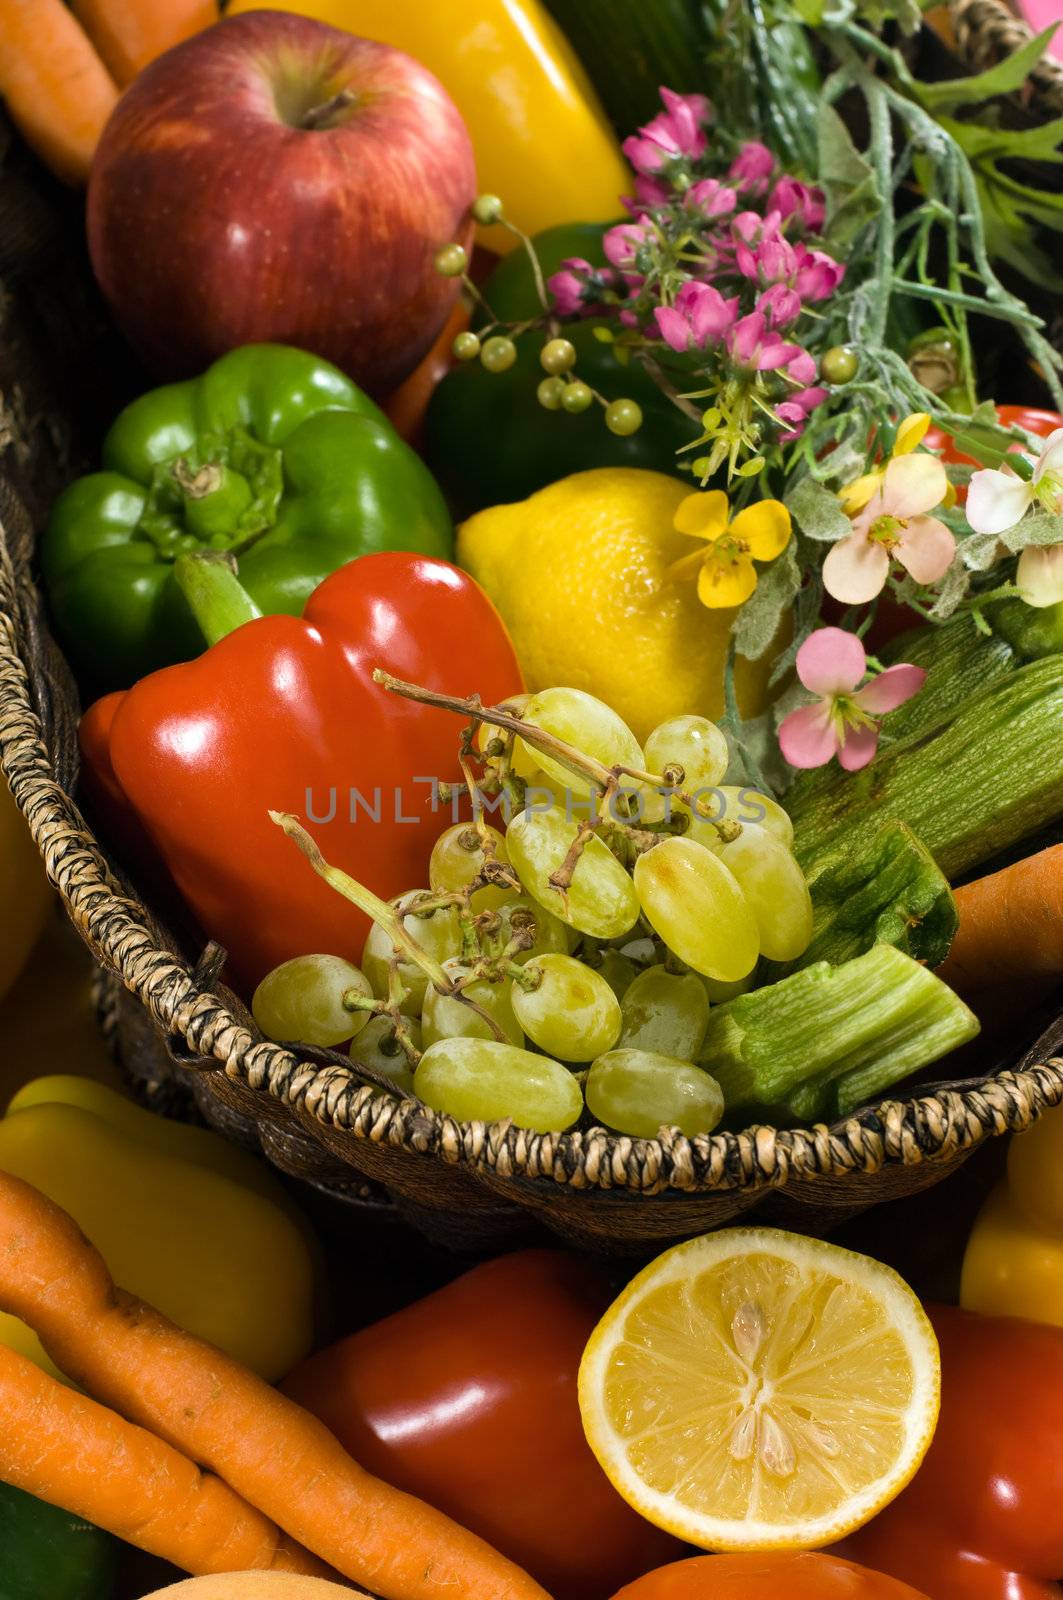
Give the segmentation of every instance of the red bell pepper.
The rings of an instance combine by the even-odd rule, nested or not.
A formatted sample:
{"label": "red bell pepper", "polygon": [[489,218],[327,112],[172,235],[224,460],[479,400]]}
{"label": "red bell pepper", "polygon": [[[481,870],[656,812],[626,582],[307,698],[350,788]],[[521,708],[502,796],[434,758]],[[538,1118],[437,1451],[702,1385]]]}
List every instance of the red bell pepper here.
{"label": "red bell pepper", "polygon": [[838,1547],[839,1553],[900,1578],[939,1600],[1063,1600],[1063,1513],[1063,1329],[1010,1319],[982,1317],[952,1308],[930,1308],[942,1355],[942,1404],[935,1440],[912,1484],[872,1522]]}
{"label": "red bell pepper", "polygon": [[630,1509],[609,1482],[585,1440],[577,1396],[577,1373],[585,1344],[612,1296],[609,1283],[592,1264],[555,1250],[528,1250],[480,1265],[432,1295],[312,1356],[284,1381],[283,1390],[323,1420],[362,1465],[391,1484],[425,1498],[529,1570],[556,1600],[605,1600],[621,1585],[681,1553],[681,1545]]}
{"label": "red bell pepper", "polygon": [[449,563],[403,551],[365,555],[337,570],[314,591],[301,617],[257,616],[232,573],[219,562],[201,562],[186,571],[184,590],[212,647],[197,659],[149,675],[98,712],[87,712],[85,748],[101,789],[121,788],[203,931],[227,949],[235,980],[249,988],[278,963],[298,953],[338,953],[357,961],[368,925],[364,917],[313,874],[267,814],[272,808],[305,818],[328,859],[386,898],[427,884],[427,864],[433,840],[452,817],[430,781],[460,779],[457,757],[460,726],[451,714],[392,696],[371,679],[375,667],[445,692],[480,692],[488,703],[520,690],[520,672],[511,644],[493,606],[471,578]]}

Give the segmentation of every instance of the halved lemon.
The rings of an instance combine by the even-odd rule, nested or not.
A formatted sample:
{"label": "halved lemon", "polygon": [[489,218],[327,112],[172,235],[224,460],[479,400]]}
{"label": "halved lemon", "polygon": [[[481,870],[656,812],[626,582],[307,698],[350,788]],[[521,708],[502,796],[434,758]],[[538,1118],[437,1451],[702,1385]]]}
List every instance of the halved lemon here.
{"label": "halved lemon", "polygon": [[878,1262],[830,1244],[770,1229],[734,1229],[712,1234],[670,1249],[635,1278],[598,1324],[586,1348],[579,1375],[580,1405],[588,1441],[618,1493],[651,1522],[702,1548],[721,1551],[815,1548],[841,1538],[870,1519],[910,1481],[931,1442],[939,1410],[940,1364],[935,1334],[916,1296],[895,1272]]}

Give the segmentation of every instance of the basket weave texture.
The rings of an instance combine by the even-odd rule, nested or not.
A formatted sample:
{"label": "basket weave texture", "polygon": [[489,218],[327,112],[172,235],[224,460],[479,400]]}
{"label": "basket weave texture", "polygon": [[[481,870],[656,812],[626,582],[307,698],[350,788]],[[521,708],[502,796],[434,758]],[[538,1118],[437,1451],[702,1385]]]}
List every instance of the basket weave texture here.
{"label": "basket weave texture", "polygon": [[[496,1248],[518,1242],[541,1224],[577,1246],[632,1254],[705,1231],[756,1207],[760,1218],[815,1233],[879,1201],[921,1190],[947,1175],[987,1138],[1028,1127],[1045,1109],[1063,1102],[1063,1017],[1017,1063],[995,1074],[883,1101],[831,1127],[780,1130],[765,1126],[689,1139],[677,1133],[653,1141],[617,1136],[600,1129],[541,1136],[504,1123],[467,1125],[359,1082],[342,1056],[329,1051],[286,1047],[263,1040],[242,1003],[218,983],[219,952],[184,953],[104,853],[73,799],[76,776],[76,699],[64,664],[48,635],[32,573],[33,536],[55,491],[85,459],[86,414],[111,411],[94,375],[109,373],[108,336],[58,208],[28,196],[16,163],[2,168],[0,216],[13,221],[0,249],[0,762],[69,916],[102,968],[101,1009],[109,1034],[132,1075],[157,1102],[190,1088],[206,1121],[263,1150],[285,1172],[355,1201],[382,1187],[424,1232],[463,1248]],[[973,30],[973,16],[995,0],[957,0],[956,22]],[[73,369],[90,376],[79,399],[64,378]]]}

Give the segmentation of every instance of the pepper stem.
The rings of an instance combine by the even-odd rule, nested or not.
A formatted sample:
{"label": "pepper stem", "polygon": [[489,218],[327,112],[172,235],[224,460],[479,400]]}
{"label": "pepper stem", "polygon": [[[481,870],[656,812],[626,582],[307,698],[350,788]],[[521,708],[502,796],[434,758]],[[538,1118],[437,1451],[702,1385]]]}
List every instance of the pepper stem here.
{"label": "pepper stem", "polygon": [[232,561],[218,554],[186,552],[178,557],[173,568],[174,578],[208,644],[212,645],[247,622],[262,617],[261,611],[238,580]]}

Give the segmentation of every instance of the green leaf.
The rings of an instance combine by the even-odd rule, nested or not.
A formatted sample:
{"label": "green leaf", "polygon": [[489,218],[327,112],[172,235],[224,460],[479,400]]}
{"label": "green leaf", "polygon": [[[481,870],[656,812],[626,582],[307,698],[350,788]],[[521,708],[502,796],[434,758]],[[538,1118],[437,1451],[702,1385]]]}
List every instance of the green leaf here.
{"label": "green leaf", "polygon": [[970,571],[958,557],[953,563],[937,587],[931,614],[937,620],[944,621],[953,615],[968,593],[970,586]]}
{"label": "green leaf", "polygon": [[1031,546],[1052,546],[1063,545],[1063,514],[1055,514],[1043,509],[1035,509],[1000,536],[1007,548],[1014,553]]}
{"label": "green leaf", "polygon": [[796,540],[791,538],[785,550],[766,568],[759,568],[758,584],[753,594],[740,609],[734,625],[733,634],[738,652],[747,659],[758,660],[766,653],[776,636],[783,614],[789,611],[801,586],[802,576],[796,553]]}
{"label": "green leaf", "polygon": [[826,13],[826,5],[825,0],[794,0],[793,8],[798,19],[807,26],[818,27],[823,25]]}
{"label": "green leaf", "polygon": [[842,509],[836,495],[810,477],[805,477],[786,497],[785,503],[795,521],[806,536],[817,541],[834,542],[852,532],[850,521]]}
{"label": "green leaf", "polygon": [[820,104],[817,120],[818,181],[826,197],[826,213],[825,240],[837,251],[843,251],[869,221],[881,211],[885,199],[878,190],[873,167],[857,149],[843,121],[833,107],[824,102]]}
{"label": "green leaf", "polygon": [[1057,163],[1063,162],[1063,117],[1025,129],[1009,129],[967,121],[958,121],[940,114],[937,119],[942,128],[948,133],[973,161],[1002,158]]}
{"label": "green leaf", "polygon": [[1022,47],[990,69],[976,75],[932,83],[917,82],[915,86],[919,100],[930,111],[945,111],[981,102],[994,97],[1011,93],[1020,88],[1047,50],[1060,24],[1056,21]]}

